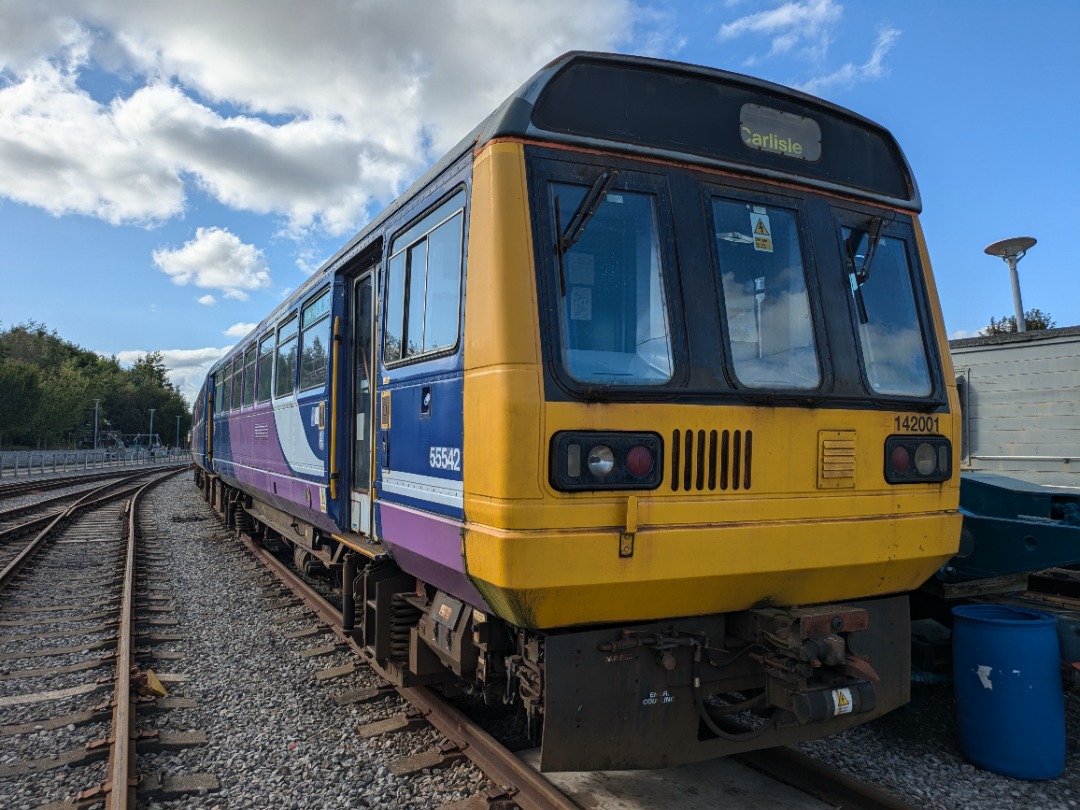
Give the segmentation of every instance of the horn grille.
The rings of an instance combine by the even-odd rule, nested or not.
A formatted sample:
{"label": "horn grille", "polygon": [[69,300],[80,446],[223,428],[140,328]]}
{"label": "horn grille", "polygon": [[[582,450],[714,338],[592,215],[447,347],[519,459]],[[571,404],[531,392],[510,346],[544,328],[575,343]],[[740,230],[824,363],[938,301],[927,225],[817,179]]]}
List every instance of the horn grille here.
{"label": "horn grille", "polygon": [[683,430],[675,429],[672,434],[670,458],[670,478],[672,491],[709,491],[750,490],[752,477],[752,431]]}

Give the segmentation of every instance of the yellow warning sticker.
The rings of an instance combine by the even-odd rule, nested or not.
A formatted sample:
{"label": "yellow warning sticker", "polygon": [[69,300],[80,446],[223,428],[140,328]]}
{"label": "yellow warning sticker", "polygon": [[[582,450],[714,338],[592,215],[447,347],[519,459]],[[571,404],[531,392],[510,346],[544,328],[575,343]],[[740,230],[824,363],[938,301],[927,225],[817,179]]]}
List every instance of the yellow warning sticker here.
{"label": "yellow warning sticker", "polygon": [[832,690],[833,703],[834,705],[834,716],[853,712],[853,705],[852,694],[850,688],[841,688]]}
{"label": "yellow warning sticker", "polygon": [[771,232],[771,228],[768,215],[757,211],[751,212],[751,226],[754,242],[754,247],[756,251],[769,252],[773,252],[773,244]]}

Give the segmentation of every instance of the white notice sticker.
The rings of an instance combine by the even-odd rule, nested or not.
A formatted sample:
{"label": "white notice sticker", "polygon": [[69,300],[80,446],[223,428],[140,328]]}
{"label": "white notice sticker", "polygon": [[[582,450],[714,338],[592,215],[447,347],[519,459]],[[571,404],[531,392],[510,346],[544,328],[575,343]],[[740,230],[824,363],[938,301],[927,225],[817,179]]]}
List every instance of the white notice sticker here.
{"label": "white notice sticker", "polygon": [[841,688],[832,690],[832,696],[834,707],[834,717],[843,714],[853,713],[853,703],[852,694],[850,688]]}
{"label": "white notice sticker", "polygon": [[578,286],[580,287],[572,287],[570,291],[570,319],[581,321],[592,321],[592,287]]}
{"label": "white notice sticker", "polygon": [[773,245],[771,229],[768,215],[757,211],[751,213],[750,219],[751,223],[751,229],[754,242],[754,247],[756,251],[769,252],[773,252]]}

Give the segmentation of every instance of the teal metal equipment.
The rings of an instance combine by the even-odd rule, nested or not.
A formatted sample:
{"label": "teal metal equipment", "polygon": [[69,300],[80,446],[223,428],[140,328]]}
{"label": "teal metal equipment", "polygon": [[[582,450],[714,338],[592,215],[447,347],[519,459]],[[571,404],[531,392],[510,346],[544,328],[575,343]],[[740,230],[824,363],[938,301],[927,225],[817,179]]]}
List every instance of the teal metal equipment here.
{"label": "teal metal equipment", "polygon": [[937,574],[937,579],[949,582],[959,582],[1027,572],[1080,563],[1080,488],[1044,486],[990,473],[961,473],[960,509],[964,516],[959,552]]}

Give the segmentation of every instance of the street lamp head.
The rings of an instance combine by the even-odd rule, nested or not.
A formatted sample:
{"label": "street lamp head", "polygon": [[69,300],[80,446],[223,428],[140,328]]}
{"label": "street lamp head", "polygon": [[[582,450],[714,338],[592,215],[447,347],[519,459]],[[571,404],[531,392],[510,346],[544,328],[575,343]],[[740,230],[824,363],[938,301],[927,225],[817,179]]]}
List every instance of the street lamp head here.
{"label": "street lamp head", "polygon": [[1027,250],[1034,246],[1037,242],[1036,238],[1025,236],[1019,236],[998,241],[986,247],[983,251],[988,255],[998,257],[1008,262],[1012,259],[1017,260],[1023,257]]}
{"label": "street lamp head", "polygon": [[1036,239],[1032,237],[1022,236],[998,241],[986,247],[983,251],[989,255],[1002,258],[1009,266],[1014,303],[1016,323],[1016,331],[1021,332],[1026,332],[1026,324],[1021,295],[1019,279],[1016,267],[1018,261],[1026,255],[1026,251],[1036,244]]}

